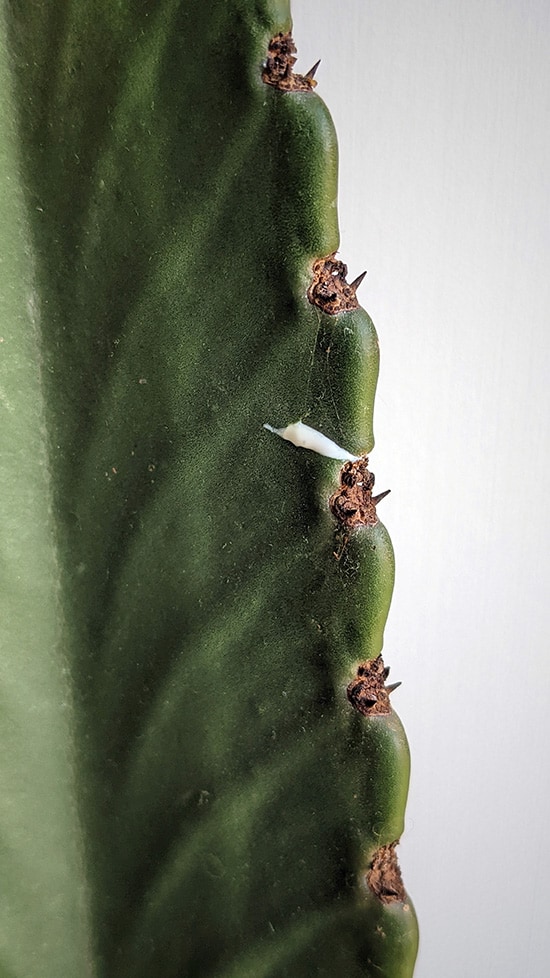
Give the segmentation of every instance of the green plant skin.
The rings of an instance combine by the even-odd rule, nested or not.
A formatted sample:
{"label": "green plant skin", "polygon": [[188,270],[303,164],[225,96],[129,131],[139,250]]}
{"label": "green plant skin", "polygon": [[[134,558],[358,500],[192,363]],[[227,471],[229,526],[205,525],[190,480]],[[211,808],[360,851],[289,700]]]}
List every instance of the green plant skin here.
{"label": "green plant skin", "polygon": [[379,521],[375,526],[361,528],[352,534],[340,557],[338,548],[339,542],[335,539],[328,560],[328,570],[324,588],[320,594],[319,617],[322,629],[328,631],[333,662],[343,675],[349,676],[350,670],[360,661],[373,659],[382,652],[384,631],[394,587],[395,564],[392,544],[385,526]]}
{"label": "green plant skin", "polygon": [[339,444],[345,439],[345,448],[353,454],[370,453],[374,446],[373,421],[374,400],[379,370],[379,347],[377,334],[371,317],[361,308],[334,316],[318,312],[318,332],[309,380],[307,405],[303,416],[311,426],[317,428]]}
{"label": "green plant skin", "polygon": [[[20,731],[43,695],[47,709],[13,762],[5,759],[1,782],[9,798],[19,798],[38,739],[56,775],[27,786],[21,835],[9,834],[6,809],[0,817],[0,831],[11,846],[0,867],[10,882],[3,909],[1,967],[18,978],[222,976],[411,978],[416,950],[414,911],[409,903],[382,907],[362,882],[374,849],[400,837],[409,775],[408,747],[396,715],[366,719],[352,711],[344,692],[359,660],[379,654],[393,585],[393,552],[382,524],[354,535],[340,561],[326,498],[337,482],[338,465],[276,439],[261,426],[305,420],[352,451],[370,451],[378,353],[375,329],[362,309],[329,319],[304,298],[312,259],[337,250],[337,148],[330,115],[316,94],[283,94],[261,84],[260,70],[270,36],[290,26],[288,4],[263,0],[114,5],[92,0],[64,4],[27,2],[5,6],[14,94],[7,125],[18,123],[20,165],[10,156],[9,175],[21,198],[7,241],[20,257],[12,275],[25,281],[8,312],[24,369],[10,385],[33,410],[13,423],[13,458],[34,460],[31,476],[23,465],[6,503],[15,526],[39,526],[21,565],[31,584],[6,600],[6,620],[25,621],[32,635],[7,637],[6,675],[12,674],[26,649],[24,695],[12,707]],[[18,868],[46,843],[50,848],[35,901],[17,888]],[[59,906],[54,941],[33,950],[37,918],[48,928],[47,903]],[[36,300],[41,338],[26,306],[30,289]],[[61,813],[71,841],[67,851],[56,825]],[[42,618],[30,614],[37,592],[45,609]]]}

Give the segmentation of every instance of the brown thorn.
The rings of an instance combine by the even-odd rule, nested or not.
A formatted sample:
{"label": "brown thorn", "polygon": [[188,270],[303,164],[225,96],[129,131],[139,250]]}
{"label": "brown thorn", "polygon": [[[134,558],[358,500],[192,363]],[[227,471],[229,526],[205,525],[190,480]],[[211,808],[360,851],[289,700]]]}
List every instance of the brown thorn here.
{"label": "brown thorn", "polygon": [[392,491],[388,489],[388,490],[385,491],[375,496],[372,496],[371,499],[375,506]]}
{"label": "brown thorn", "polygon": [[392,684],[390,684],[384,687],[387,693],[390,694],[402,684],[401,680]]}
{"label": "brown thorn", "polygon": [[350,282],[350,288],[356,291],[361,284],[365,277],[368,271],[365,271],[359,275],[351,284]]}
{"label": "brown thorn", "polygon": [[[309,301],[320,308],[325,313],[332,316],[342,312],[356,309],[359,305],[355,291],[346,281],[347,267],[343,262],[336,258],[336,253],[332,253],[328,256],[315,260],[312,267],[312,279],[307,294]],[[309,85],[316,84],[309,80]]]}
{"label": "brown thorn", "polygon": [[319,59],[309,70],[304,76],[306,79],[313,80],[320,64],[321,59]]}

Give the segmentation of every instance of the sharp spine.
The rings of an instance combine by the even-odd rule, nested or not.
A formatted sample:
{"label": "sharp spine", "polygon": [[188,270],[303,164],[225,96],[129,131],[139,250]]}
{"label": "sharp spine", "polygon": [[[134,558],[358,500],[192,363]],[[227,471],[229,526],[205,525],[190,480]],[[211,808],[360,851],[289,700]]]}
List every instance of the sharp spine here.
{"label": "sharp spine", "polygon": [[356,292],[359,287],[367,274],[366,270],[358,276],[349,286]]}
{"label": "sharp spine", "polygon": [[313,80],[314,78],[320,63],[320,58],[309,70],[304,76],[306,79]]}

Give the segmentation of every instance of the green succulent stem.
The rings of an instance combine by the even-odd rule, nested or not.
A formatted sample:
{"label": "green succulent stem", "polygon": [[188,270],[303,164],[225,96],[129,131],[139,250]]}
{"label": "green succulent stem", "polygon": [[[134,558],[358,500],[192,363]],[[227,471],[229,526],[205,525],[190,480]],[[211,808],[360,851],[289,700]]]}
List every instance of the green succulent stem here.
{"label": "green succulent stem", "polygon": [[[394,580],[394,549],[377,512],[366,456],[373,448],[373,409],[378,370],[378,336],[338,255],[337,144],[331,117],[307,71],[295,86],[290,10],[286,0],[169,0],[108,3],[103,0],[5,0],[2,8],[0,182],[6,287],[2,289],[1,406],[4,413],[2,569],[4,744],[0,814],[0,972],[18,978],[338,978],[411,978],[417,946],[416,920],[396,863],[409,779],[409,746],[393,708],[380,655]],[[273,436],[264,423],[278,428],[302,422],[343,448],[352,468]]]}

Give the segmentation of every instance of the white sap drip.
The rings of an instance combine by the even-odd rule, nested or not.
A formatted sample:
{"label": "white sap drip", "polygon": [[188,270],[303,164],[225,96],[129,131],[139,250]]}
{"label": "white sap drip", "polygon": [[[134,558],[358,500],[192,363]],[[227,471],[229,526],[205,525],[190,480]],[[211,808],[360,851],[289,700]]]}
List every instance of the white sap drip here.
{"label": "white sap drip", "polygon": [[266,423],[263,427],[298,447],[305,448],[328,458],[347,461],[356,461],[358,457],[349,453],[323,434],[300,421],[282,428],[276,428]]}

